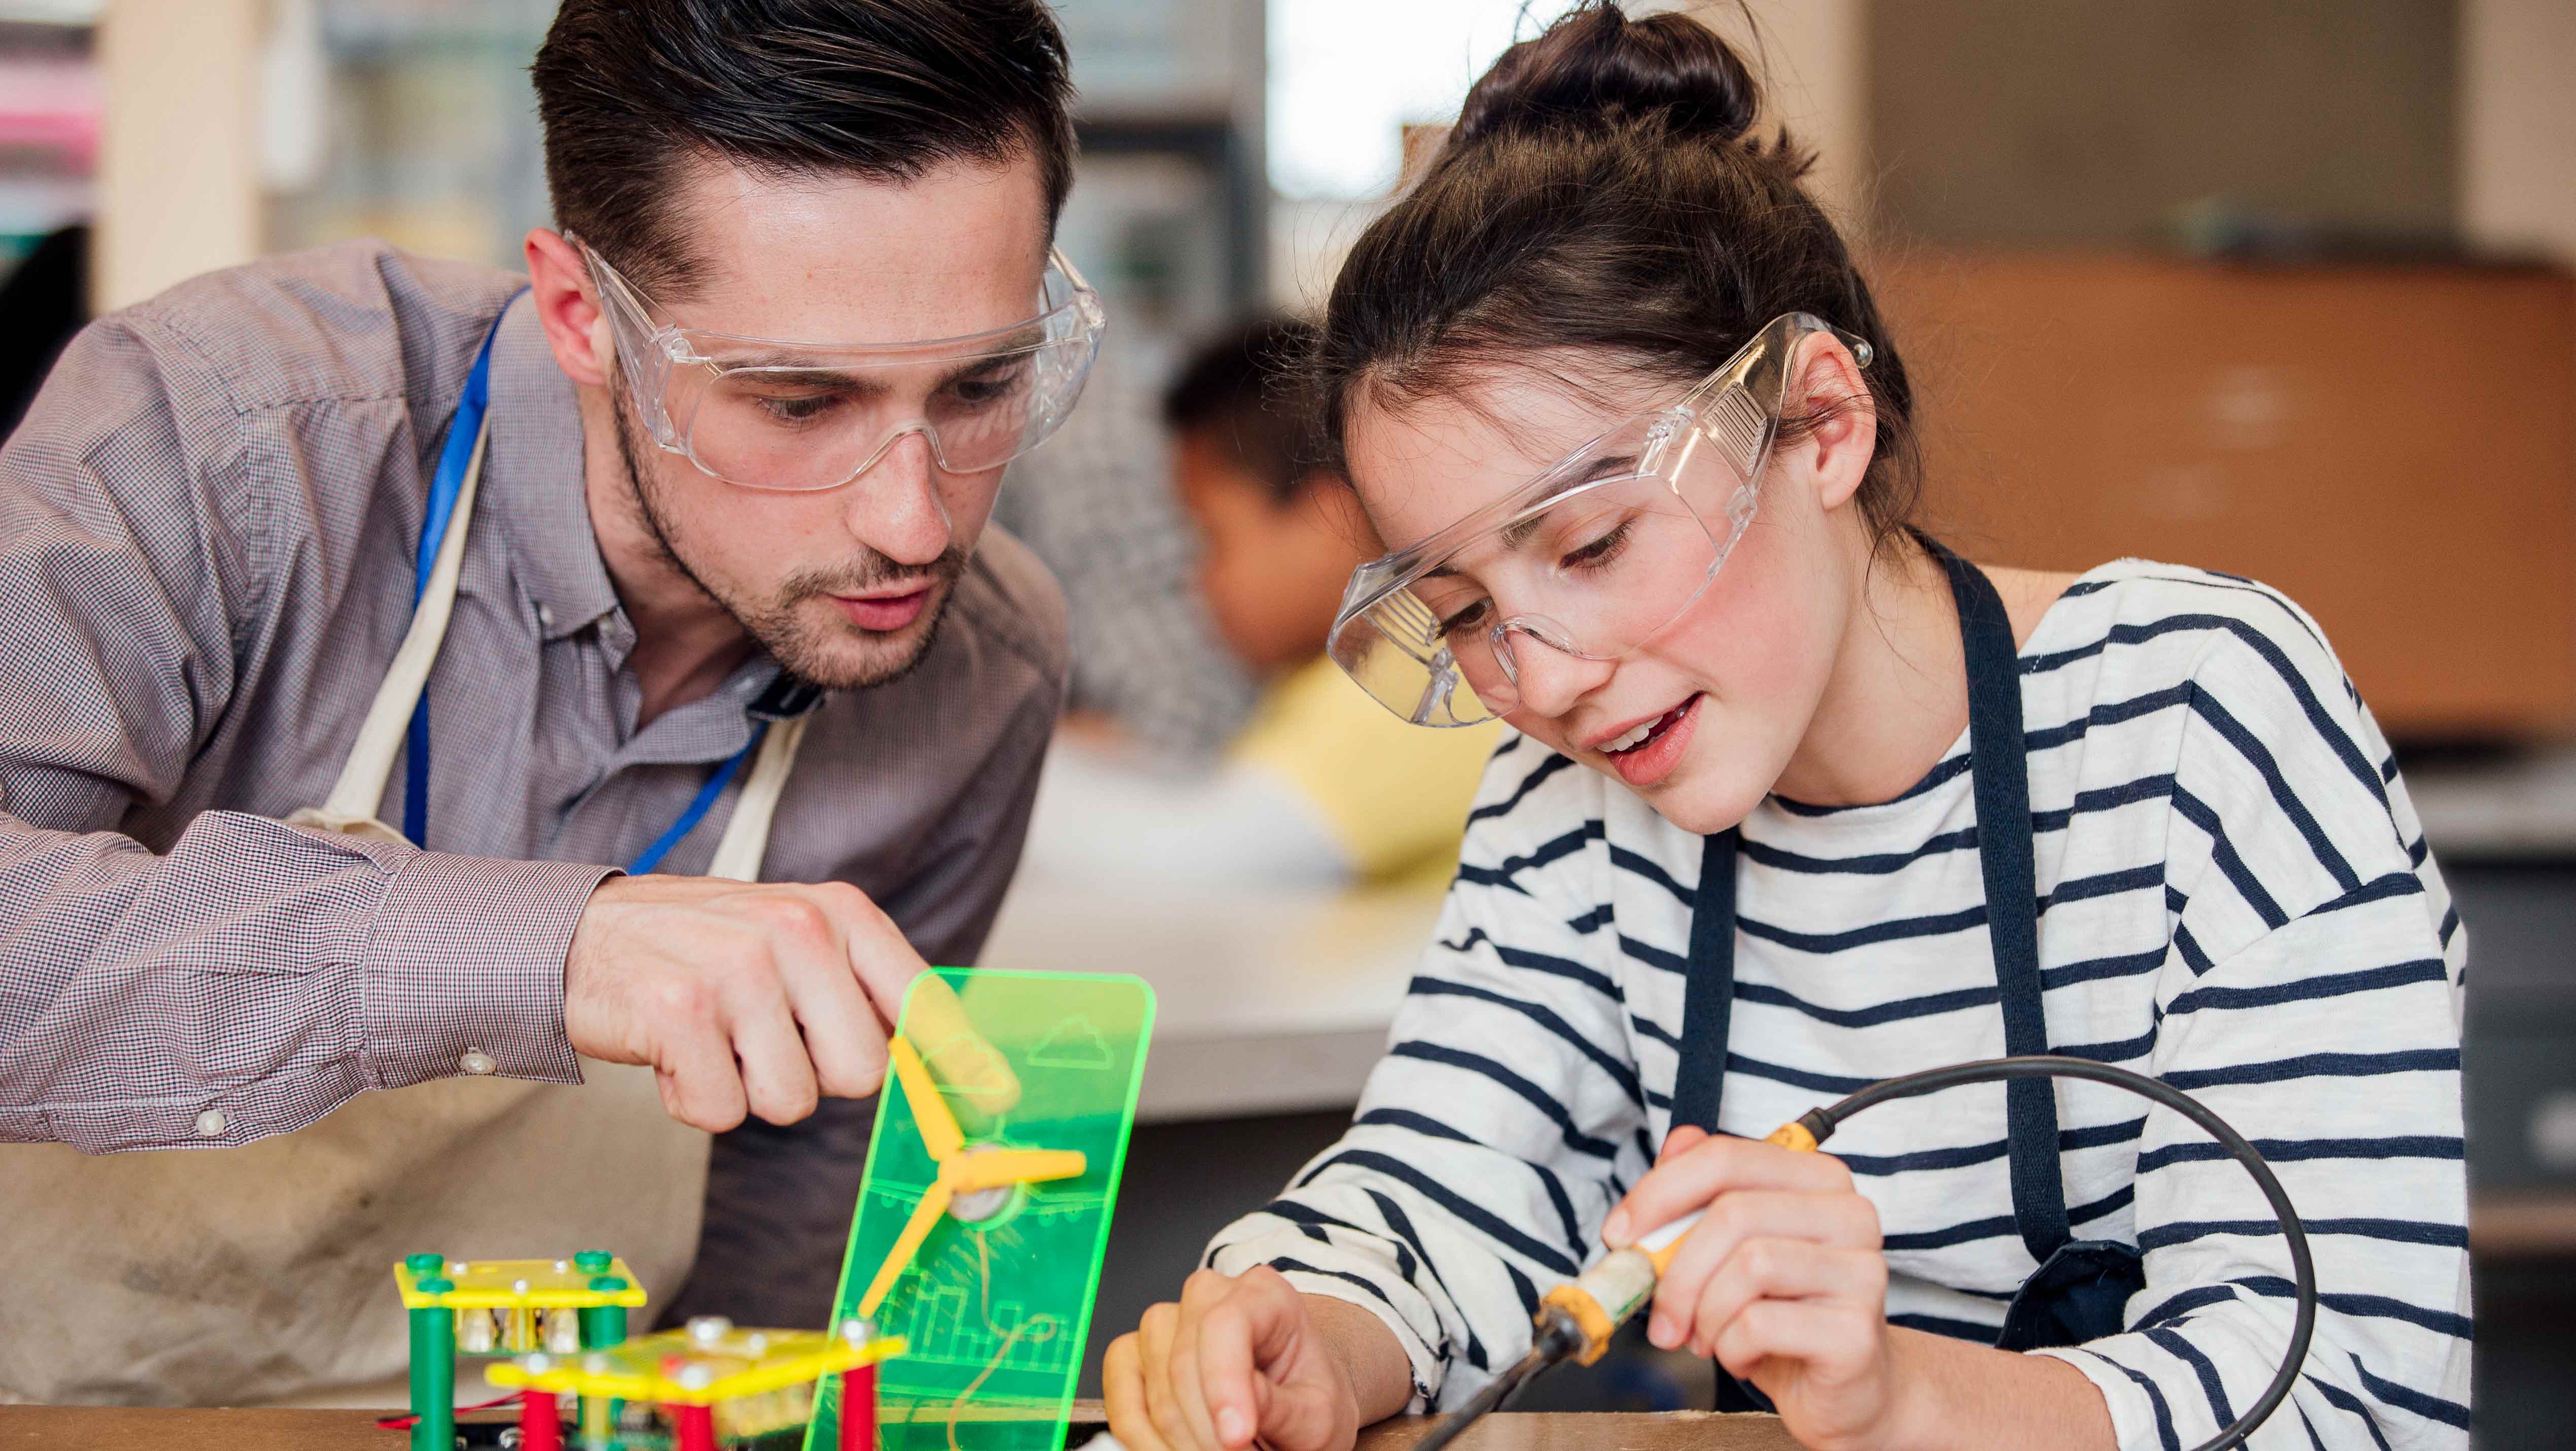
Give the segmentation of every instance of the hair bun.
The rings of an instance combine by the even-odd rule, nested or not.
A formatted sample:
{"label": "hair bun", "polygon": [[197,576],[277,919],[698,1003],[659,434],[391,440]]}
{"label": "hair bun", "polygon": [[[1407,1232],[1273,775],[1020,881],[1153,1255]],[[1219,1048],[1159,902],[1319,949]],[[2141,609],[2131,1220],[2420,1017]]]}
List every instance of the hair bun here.
{"label": "hair bun", "polygon": [[1452,148],[1464,148],[1496,136],[1534,133],[1568,127],[1591,129],[1657,115],[1673,134],[1729,143],[1747,134],[1757,118],[1762,94],[1751,72],[1728,44],[1711,29],[1679,12],[1631,20],[1610,0],[1597,0],[1564,16],[1536,38],[1513,45],[1471,89],[1450,142]]}

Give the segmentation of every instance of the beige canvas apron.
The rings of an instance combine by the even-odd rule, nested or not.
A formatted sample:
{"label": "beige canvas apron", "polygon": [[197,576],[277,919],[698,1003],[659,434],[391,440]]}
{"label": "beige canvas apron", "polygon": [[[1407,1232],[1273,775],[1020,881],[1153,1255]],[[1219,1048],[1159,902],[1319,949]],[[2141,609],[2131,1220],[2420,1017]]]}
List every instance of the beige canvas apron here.
{"label": "beige canvas apron", "polygon": [[[0,1400],[234,1405],[297,1400],[400,1404],[406,1325],[389,1272],[403,1254],[428,1249],[456,1258],[557,1257],[594,1247],[622,1253],[657,1300],[676,1292],[694,1257],[702,1208],[709,1138],[665,1115],[651,1069],[584,1061],[578,1088],[467,1076],[359,1096],[307,1129],[231,1149],[88,1156],[61,1144],[0,1147]],[[450,618],[489,427],[477,442],[420,607],[325,806],[294,813],[291,824],[399,842],[373,815]],[[799,717],[772,726],[727,826],[709,874],[756,881],[772,816],[806,721]]]}

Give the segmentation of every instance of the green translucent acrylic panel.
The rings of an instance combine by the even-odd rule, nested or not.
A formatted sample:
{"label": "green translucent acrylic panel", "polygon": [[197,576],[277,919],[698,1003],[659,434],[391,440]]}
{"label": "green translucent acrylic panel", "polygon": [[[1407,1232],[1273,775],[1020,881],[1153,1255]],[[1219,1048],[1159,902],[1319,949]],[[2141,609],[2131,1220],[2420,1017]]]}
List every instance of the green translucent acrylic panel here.
{"label": "green translucent acrylic panel", "polygon": [[[887,1451],[1059,1451],[1080,1369],[1154,1014],[1151,988],[1132,976],[938,969],[934,975],[954,989],[953,1005],[925,980],[907,998],[902,1031],[924,1059],[971,1146],[1081,1150],[1088,1162],[1079,1178],[1022,1186],[999,1216],[974,1225],[943,1214],[878,1310],[879,1333],[906,1337],[909,1350],[879,1367],[879,1435]],[[937,1172],[898,1080],[888,1075],[834,1310],[836,1319],[851,1316]],[[806,1439],[810,1451],[837,1445],[839,1385],[827,1384]]]}

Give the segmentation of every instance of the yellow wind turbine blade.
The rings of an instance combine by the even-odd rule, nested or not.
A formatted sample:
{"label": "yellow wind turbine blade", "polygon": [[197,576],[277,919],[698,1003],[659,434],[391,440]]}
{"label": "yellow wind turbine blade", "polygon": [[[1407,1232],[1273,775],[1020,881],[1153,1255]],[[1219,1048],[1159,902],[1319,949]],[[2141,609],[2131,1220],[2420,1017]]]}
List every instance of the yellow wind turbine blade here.
{"label": "yellow wind turbine blade", "polygon": [[1079,1177],[1087,1167],[1086,1155],[1078,1151],[981,1148],[962,1156],[943,1171],[959,1192],[971,1192],[1016,1184]]}
{"label": "yellow wind turbine blade", "polygon": [[946,1170],[931,1184],[894,1243],[859,1304],[857,1313],[862,1318],[873,1318],[883,1300],[932,1228],[949,1205],[954,1189],[948,1174]]}
{"label": "yellow wind turbine blade", "polygon": [[965,1138],[921,1057],[905,1036],[898,1034],[889,1039],[891,1062],[904,1090],[907,1105],[932,1158],[943,1165],[961,1150]]}

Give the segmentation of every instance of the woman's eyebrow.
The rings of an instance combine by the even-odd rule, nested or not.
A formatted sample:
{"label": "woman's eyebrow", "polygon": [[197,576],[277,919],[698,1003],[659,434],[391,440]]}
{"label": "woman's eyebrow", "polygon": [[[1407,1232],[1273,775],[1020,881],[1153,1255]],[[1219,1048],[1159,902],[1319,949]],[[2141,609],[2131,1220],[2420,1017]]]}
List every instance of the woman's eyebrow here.
{"label": "woman's eyebrow", "polygon": [[1505,550],[1515,552],[1523,548],[1544,522],[1548,513],[1569,494],[1592,483],[1632,472],[1637,458],[1634,454],[1600,456],[1591,461],[1580,474],[1569,476],[1565,487],[1545,503],[1502,529],[1498,536]]}

